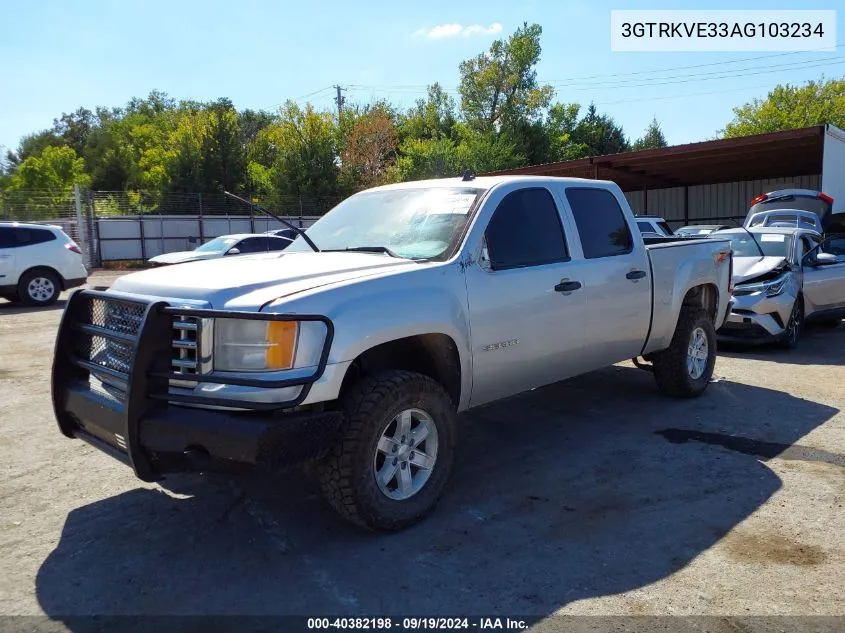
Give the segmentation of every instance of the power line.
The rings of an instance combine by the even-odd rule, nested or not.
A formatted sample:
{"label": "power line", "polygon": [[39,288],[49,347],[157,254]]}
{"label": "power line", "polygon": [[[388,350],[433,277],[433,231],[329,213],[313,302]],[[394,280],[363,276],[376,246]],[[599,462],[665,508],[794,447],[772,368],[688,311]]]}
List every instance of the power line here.
{"label": "power line", "polygon": [[715,94],[738,92],[749,90],[757,90],[770,89],[775,87],[779,84],[773,84],[769,84],[754,86],[746,86],[721,90],[712,90],[704,92],[692,93],[687,92],[673,95],[669,95],[654,97],[636,98],[632,99],[628,98],[619,100],[599,102],[593,104],[597,106],[603,106],[621,104],[666,100],[681,98],[707,96]]}
{"label": "power line", "polygon": [[[791,67],[783,66],[768,67],[763,69],[750,72],[738,72],[720,75],[713,73],[689,76],[668,81],[646,80],[642,83],[634,84],[627,84],[583,86],[568,86],[569,89],[578,91],[646,87],[687,83],[694,81],[706,81],[718,79],[727,79],[794,70],[799,70],[834,65],[840,65],[845,63],[845,55],[828,61]],[[752,69],[740,69],[743,71]]]}
{"label": "power line", "polygon": [[842,48],[845,44],[840,44],[835,46],[822,47],[803,51],[794,51],[723,61],[700,64],[630,72],[587,76],[573,77],[556,80],[546,80],[547,83],[574,81],[585,79],[590,79],[605,78],[646,74],[715,66],[721,66],[729,64],[793,55],[811,52],[828,51],[832,48]]}

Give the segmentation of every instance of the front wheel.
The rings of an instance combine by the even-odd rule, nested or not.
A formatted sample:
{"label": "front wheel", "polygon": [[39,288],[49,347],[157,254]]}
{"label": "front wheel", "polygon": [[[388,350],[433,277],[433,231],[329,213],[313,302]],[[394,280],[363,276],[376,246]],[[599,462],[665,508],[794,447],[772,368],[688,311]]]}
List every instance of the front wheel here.
{"label": "front wheel", "polygon": [[803,329],[804,319],[803,301],[799,295],[796,299],[791,312],[790,317],[782,337],[779,342],[781,347],[788,349],[793,349],[797,347]]}
{"label": "front wheel", "polygon": [[702,308],[684,307],[681,312],[670,347],[656,354],[653,359],[654,375],[659,389],[664,393],[673,397],[688,398],[697,396],[704,392],[712,378],[716,357],[716,334],[713,324],[708,315]]}
{"label": "front wheel", "polygon": [[319,466],[320,485],[327,500],[345,519],[369,529],[390,531],[404,528],[424,518],[434,507],[444,489],[450,474],[455,451],[456,417],[455,407],[441,385],[426,376],[406,371],[387,371],[365,378],[342,399],[347,418],[339,441]]}

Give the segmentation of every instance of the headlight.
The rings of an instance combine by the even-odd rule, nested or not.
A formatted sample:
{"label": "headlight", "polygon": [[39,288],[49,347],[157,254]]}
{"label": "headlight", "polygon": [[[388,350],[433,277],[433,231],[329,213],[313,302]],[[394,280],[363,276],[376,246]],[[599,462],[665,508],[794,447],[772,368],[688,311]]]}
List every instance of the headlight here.
{"label": "headlight", "polygon": [[224,371],[275,371],[318,365],[326,335],[325,323],[313,321],[272,321],[249,319],[234,319],[220,318],[215,321],[213,365],[215,370]]}
{"label": "headlight", "polygon": [[767,282],[748,284],[737,284],[736,289],[748,294],[760,292],[765,292],[767,297],[772,297],[780,295],[784,290],[786,285],[790,278],[791,273],[787,273]]}

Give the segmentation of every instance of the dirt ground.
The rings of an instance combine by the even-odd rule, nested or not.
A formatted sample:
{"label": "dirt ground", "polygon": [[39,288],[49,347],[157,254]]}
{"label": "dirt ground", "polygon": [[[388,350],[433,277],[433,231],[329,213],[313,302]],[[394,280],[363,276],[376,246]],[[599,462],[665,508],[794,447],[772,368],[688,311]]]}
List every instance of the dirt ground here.
{"label": "dirt ground", "polygon": [[[417,527],[394,535],[369,535],[347,525],[323,505],[311,480],[298,471],[267,479],[178,476],[153,486],[137,481],[127,467],[80,442],[60,436],[51,411],[49,376],[53,342],[62,304],[50,309],[29,309],[0,303],[0,615],[46,614],[56,619],[89,614],[241,614],[360,615],[515,614],[547,617],[556,614],[631,615],[845,615],[845,328],[808,330],[798,350],[720,351],[716,381],[701,399],[677,402],[658,395],[651,376],[624,363],[462,415],[461,443],[452,485],[434,515]],[[97,274],[91,285],[106,285],[115,277]]]}

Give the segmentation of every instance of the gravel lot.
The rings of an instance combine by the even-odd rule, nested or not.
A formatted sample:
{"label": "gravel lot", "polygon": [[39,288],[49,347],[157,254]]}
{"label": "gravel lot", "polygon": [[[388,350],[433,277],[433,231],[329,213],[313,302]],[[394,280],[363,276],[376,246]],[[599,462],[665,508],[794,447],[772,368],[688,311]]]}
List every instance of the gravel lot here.
{"label": "gravel lot", "polygon": [[[658,395],[651,376],[625,363],[464,414],[459,455],[451,488],[433,517],[413,529],[394,535],[368,535],[348,526],[323,505],[311,480],[297,471],[270,479],[179,476],[153,486],[136,481],[128,468],[78,441],[63,439],[55,424],[48,390],[53,340],[63,304],[50,309],[27,309],[0,302],[0,614],[47,614],[57,619],[76,614],[504,614],[845,615],[845,329],[810,329],[796,352],[768,349],[722,352],[715,368],[718,379],[701,399],[675,402]],[[91,284],[106,285],[115,277],[97,274]]]}

